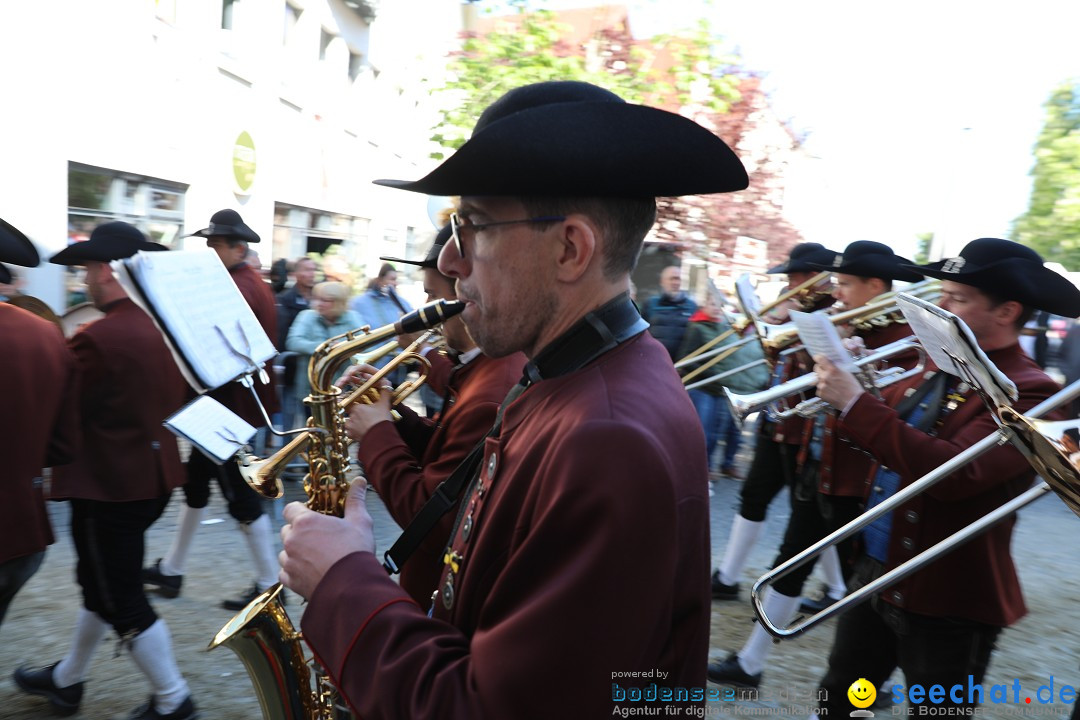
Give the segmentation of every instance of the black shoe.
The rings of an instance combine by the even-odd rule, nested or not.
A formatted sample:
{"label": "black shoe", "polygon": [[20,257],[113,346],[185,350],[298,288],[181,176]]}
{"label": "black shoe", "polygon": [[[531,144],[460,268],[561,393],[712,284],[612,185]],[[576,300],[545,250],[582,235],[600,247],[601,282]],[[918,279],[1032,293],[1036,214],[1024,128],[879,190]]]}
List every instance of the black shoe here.
{"label": "black shoe", "polygon": [[257,584],[253,584],[250,588],[245,591],[238,597],[224,600],[221,605],[224,609],[236,611],[242,610],[248,606],[261,592],[258,588]]}
{"label": "black shoe", "polygon": [[139,707],[129,715],[128,720],[197,720],[200,716],[193,703],[190,696],[183,701],[172,713],[162,714],[157,711],[152,695],[147,704]]}
{"label": "black shoe", "polygon": [[839,601],[840,598],[835,598],[831,597],[826,594],[817,600],[802,598],[799,611],[808,615],[813,615],[829,607]]}
{"label": "black shoe", "polygon": [[142,573],[144,585],[154,586],[153,587],[157,594],[167,598],[175,598],[179,596],[183,579],[183,575],[168,575],[161,572],[160,567],[161,557],[150,567],[144,568]]}
{"label": "black shoe", "polygon": [[84,688],[84,683],[80,682],[63,688],[57,687],[53,679],[53,672],[58,662],[47,667],[37,668],[20,667],[13,672],[14,683],[26,693],[46,697],[56,712],[62,715],[71,715],[78,711]]}
{"label": "black shoe", "polygon": [[726,659],[721,662],[709,664],[707,670],[708,679],[714,683],[744,688],[757,689],[761,681],[761,673],[752,675],[745,672],[739,663],[737,653],[731,653]]}
{"label": "black shoe", "polygon": [[739,585],[737,582],[733,584],[725,584],[720,579],[719,570],[714,570],[711,579],[711,590],[713,599],[728,600],[739,600]]}

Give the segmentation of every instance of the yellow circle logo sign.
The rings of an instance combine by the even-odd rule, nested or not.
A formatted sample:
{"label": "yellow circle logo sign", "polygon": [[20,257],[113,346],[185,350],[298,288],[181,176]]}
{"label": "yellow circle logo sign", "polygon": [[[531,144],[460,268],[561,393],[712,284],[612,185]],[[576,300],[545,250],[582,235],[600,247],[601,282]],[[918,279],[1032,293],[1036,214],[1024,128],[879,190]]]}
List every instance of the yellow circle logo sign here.
{"label": "yellow circle logo sign", "polygon": [[232,156],[232,166],[236,188],[240,194],[248,194],[254,182],[255,177],[256,163],[254,142],[248,132],[244,131],[237,138],[234,144]]}
{"label": "yellow circle logo sign", "polygon": [[850,686],[847,693],[849,700],[854,707],[864,709],[872,705],[876,698],[876,688],[864,678],[860,678]]}

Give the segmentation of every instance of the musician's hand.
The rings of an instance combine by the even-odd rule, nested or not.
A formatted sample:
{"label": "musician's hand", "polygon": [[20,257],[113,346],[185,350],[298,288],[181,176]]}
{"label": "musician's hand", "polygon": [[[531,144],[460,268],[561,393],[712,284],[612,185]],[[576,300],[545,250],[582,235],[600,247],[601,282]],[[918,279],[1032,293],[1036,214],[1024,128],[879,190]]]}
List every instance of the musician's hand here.
{"label": "musician's hand", "polygon": [[856,357],[859,357],[867,354],[865,344],[863,338],[859,336],[852,336],[842,340],[843,346]]}
{"label": "musician's hand", "polygon": [[284,508],[283,517],[286,522],[281,531],[283,549],[278,555],[282,568],[278,576],[281,583],[306,599],[310,598],[330,567],[346,556],[356,552],[375,552],[372,516],[367,511],[365,500],[367,483],[362,476],[354,481],[346,502],[344,519],[316,513],[299,502],[292,502]]}
{"label": "musician's hand", "polygon": [[760,320],[769,324],[782,324],[790,321],[790,310],[800,310],[801,306],[792,299],[788,299],[777,305],[761,316]]}
{"label": "musician's hand", "polygon": [[348,385],[355,386],[361,385],[377,372],[377,368],[368,364],[358,364],[349,366],[345,372],[334,383],[336,387],[343,388]]}
{"label": "musician's hand", "polygon": [[823,355],[814,356],[815,366],[814,371],[817,377],[817,383],[816,390],[817,396],[836,409],[842,411],[861,394],[865,391],[858,379],[851,373],[837,367]]}
{"label": "musician's hand", "polygon": [[377,402],[373,404],[358,402],[351,405],[345,425],[346,432],[350,438],[358,442],[362,441],[369,429],[380,422],[393,420],[390,410],[390,404],[394,389],[387,383],[379,388],[379,397]]}

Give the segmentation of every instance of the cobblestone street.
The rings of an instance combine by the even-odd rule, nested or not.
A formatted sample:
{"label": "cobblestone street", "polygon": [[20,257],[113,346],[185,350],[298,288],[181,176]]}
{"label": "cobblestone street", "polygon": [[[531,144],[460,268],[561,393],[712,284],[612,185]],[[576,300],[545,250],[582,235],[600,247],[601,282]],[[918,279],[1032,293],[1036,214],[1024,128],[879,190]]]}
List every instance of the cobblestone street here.
{"label": "cobblestone street", "polygon": [[[1056,497],[1043,499],[1022,512],[1014,543],[1030,614],[1001,636],[985,685],[1021,683],[1023,696],[1033,698],[1030,706],[984,704],[986,717],[1066,717],[1072,708],[1062,704],[1040,705],[1035,691],[1053,681],[1055,694],[1065,685],[1080,685],[1080,581],[1072,554],[1080,528],[1080,521]],[[209,641],[234,613],[221,609],[220,600],[237,594],[252,583],[247,548],[215,489],[204,524],[199,530],[180,597],[172,600],[153,598],[156,609],[169,625],[178,661],[206,720],[244,720],[262,718],[249,678],[238,658],[228,648],[206,652]],[[67,503],[49,504],[58,542],[50,548],[43,566],[16,599],[0,631],[0,719],[51,718],[44,701],[17,692],[10,673],[21,663],[46,664],[58,660],[67,649],[80,598],[74,578],[74,557],[67,526]],[[799,639],[786,641],[775,647],[757,700],[710,704],[707,715],[797,715],[823,672],[832,634],[831,622]],[[744,577],[742,602],[714,602],[710,656],[720,658],[741,645],[753,623],[748,586],[771,565],[789,511],[783,494],[773,504],[762,540],[751,555]],[[113,640],[100,646],[92,665],[79,718],[99,720],[123,717],[146,699],[148,687],[128,656],[116,656]],[[725,478],[715,483],[712,501],[712,543],[715,562],[720,556],[737,503],[739,483]],[[162,519],[149,531],[147,561],[166,554],[182,495],[177,493]],[[377,496],[369,492],[369,504],[376,519],[380,552],[391,545],[399,530],[385,513]],[[298,621],[303,606],[294,594],[288,601],[289,613]],[[287,483],[287,499],[302,499],[298,483]],[[813,577],[807,587],[816,593],[820,582]],[[568,638],[568,646],[589,638]],[[879,717],[893,713],[878,709]]]}

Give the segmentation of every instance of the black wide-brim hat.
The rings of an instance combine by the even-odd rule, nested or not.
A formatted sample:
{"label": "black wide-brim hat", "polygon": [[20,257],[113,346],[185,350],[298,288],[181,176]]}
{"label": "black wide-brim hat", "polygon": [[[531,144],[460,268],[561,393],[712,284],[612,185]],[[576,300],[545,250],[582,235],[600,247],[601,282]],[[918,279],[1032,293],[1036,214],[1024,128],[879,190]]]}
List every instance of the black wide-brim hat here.
{"label": "black wide-brim hat", "polygon": [[828,249],[819,243],[807,242],[795,246],[791,251],[787,261],[766,270],[767,274],[777,274],[799,272],[810,272],[815,269],[809,263],[831,264],[838,253]]}
{"label": "black wide-brim hat", "polygon": [[426,177],[416,181],[376,179],[376,184],[432,195],[598,197],[642,198],[728,192],[747,188],[748,176],[739,158],[718,136],[689,119],[663,110],[627,103],[615,94],[586,82],[556,81],[531,84],[507,92],[481,114],[470,139]]}
{"label": "black wide-brim hat", "polygon": [[961,251],[959,256],[927,264],[910,266],[924,275],[975,287],[999,298],[1016,301],[1030,307],[1061,316],[1074,318],[1080,315],[1080,290],[1064,276],[1044,266],[1042,257],[1032,249],[1012,241],[998,238],[979,238],[968,243]]}
{"label": "black wide-brim hat", "polygon": [[258,234],[245,224],[237,211],[230,209],[225,209],[217,212],[212,216],[208,227],[196,231],[188,236],[215,237],[222,237],[240,240],[250,243],[258,243],[262,240]]}
{"label": "black wide-brim hat", "polygon": [[439,230],[427,254],[423,260],[410,260],[399,258],[384,256],[380,256],[380,260],[398,263],[413,265],[426,269],[437,269],[438,258],[442,249],[451,236],[451,226],[448,224]]}
{"label": "black wide-brim hat", "polygon": [[107,262],[130,257],[139,251],[166,251],[166,247],[157,243],[147,241],[142,232],[132,225],[118,221],[103,224],[95,228],[87,241],[74,243],[50,258],[51,263],[62,265],[82,265],[89,261]]}
{"label": "black wide-brim hat", "polygon": [[40,257],[36,248],[30,240],[19,230],[0,218],[0,261],[27,267],[36,267],[40,262]]}
{"label": "black wide-brim hat", "polygon": [[913,282],[922,281],[922,275],[911,268],[915,267],[909,259],[896,255],[890,247],[882,243],[866,240],[853,242],[830,263],[810,263],[813,268],[862,277]]}

